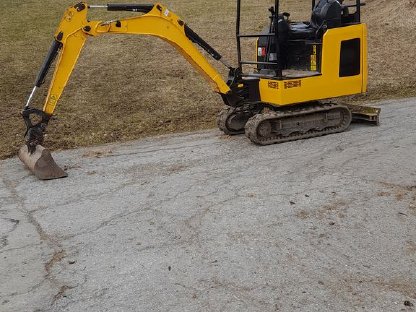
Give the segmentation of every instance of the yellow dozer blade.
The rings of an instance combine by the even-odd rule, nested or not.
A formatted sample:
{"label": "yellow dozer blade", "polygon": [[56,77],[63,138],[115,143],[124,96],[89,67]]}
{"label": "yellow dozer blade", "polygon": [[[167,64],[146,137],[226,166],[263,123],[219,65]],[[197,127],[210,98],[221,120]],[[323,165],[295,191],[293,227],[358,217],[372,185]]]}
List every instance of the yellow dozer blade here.
{"label": "yellow dozer blade", "polygon": [[48,149],[46,149],[40,145],[37,145],[35,152],[31,154],[28,150],[28,147],[25,145],[21,147],[18,155],[20,159],[34,174],[38,178],[42,180],[49,180],[54,179],[63,178],[68,176],[66,172],[57,165]]}

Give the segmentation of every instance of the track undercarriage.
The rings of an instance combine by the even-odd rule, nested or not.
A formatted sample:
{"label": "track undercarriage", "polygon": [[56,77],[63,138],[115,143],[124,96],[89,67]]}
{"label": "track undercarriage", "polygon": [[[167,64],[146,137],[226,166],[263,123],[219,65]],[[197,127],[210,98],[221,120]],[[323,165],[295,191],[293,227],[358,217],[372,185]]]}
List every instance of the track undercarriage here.
{"label": "track undercarriage", "polygon": [[366,107],[366,114],[363,114],[363,110],[361,106],[342,105],[331,103],[326,103],[314,102],[296,106],[279,108],[267,106],[259,108],[259,105],[254,108],[249,109],[237,108],[226,108],[222,110],[218,117],[218,126],[225,134],[232,135],[245,133],[246,135],[253,143],[261,145],[267,145],[321,136],[345,131],[354,119],[364,120],[378,125],[378,120],[379,110],[374,108]]}

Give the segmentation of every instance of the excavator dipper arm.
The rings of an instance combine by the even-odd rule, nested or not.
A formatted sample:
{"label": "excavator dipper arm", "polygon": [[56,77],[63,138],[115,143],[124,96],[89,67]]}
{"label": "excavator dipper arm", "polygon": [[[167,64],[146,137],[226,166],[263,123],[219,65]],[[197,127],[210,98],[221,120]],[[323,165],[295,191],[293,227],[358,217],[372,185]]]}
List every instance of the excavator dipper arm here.
{"label": "excavator dipper arm", "polygon": [[[83,47],[88,38],[108,34],[133,34],[154,36],[167,41],[210,83],[214,91],[222,95],[225,100],[233,101],[237,100],[230,88],[218,72],[201,53],[195,45],[196,43],[215,59],[220,61],[232,71],[234,70],[222,60],[222,56],[191,29],[175,14],[166,7],[158,3],[153,5],[146,4],[142,5],[122,4],[92,5],[82,2],[67,9],[54,36],[54,40],[44,63],[35,82],[35,86],[28,100],[22,113],[27,127],[26,138],[26,145],[22,147],[19,153],[20,158],[40,179],[48,179],[59,178],[66,175],[55,163],[49,153],[48,157],[50,164],[45,163],[42,169],[38,168],[43,156],[49,152],[41,146],[43,139],[43,134],[74,68]],[[143,15],[109,21],[89,21],[87,17],[89,8],[105,8],[109,11],[127,11],[143,13]],[[34,93],[44,82],[49,69],[57,57],[57,62],[47,96],[42,111],[30,107]],[[33,125],[31,121],[33,115],[40,117],[41,121]]]}

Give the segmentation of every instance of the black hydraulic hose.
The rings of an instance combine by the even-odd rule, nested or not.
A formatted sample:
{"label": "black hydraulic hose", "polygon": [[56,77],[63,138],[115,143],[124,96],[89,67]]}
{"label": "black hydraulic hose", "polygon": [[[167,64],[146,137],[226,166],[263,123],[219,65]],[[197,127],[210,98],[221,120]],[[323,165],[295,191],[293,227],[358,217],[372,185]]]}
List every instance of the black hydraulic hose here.
{"label": "black hydraulic hose", "polygon": [[186,23],[184,27],[186,36],[193,42],[197,44],[202,48],[216,60],[220,60],[223,56],[220,54],[211,46],[205,41],[188,26],[187,27]]}
{"label": "black hydraulic hose", "polygon": [[54,40],[50,48],[46,58],[44,62],[38,75],[35,83],[36,87],[40,87],[44,82],[47,74],[50,68],[58,53],[62,46],[62,43],[56,40]]}
{"label": "black hydraulic hose", "polygon": [[107,4],[107,10],[110,11],[127,11],[134,12],[147,13],[151,11],[155,5],[151,4],[142,4],[138,5],[134,4]]}

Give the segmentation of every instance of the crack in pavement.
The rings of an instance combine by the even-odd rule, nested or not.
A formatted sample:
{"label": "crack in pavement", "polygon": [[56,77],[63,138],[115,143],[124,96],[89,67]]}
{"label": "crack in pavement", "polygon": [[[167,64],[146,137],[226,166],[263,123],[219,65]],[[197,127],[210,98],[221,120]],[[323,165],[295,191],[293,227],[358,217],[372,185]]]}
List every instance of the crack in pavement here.
{"label": "crack in pavement", "polygon": [[[46,273],[43,280],[39,283],[31,287],[27,293],[29,293],[35,290],[41,286],[44,282],[49,281],[53,285],[59,289],[62,287],[61,283],[53,276],[52,272],[52,268],[56,265],[62,261],[65,256],[65,252],[63,248],[59,242],[55,239],[46,233],[39,222],[38,222],[34,216],[35,211],[29,211],[26,207],[25,203],[25,199],[19,195],[16,189],[17,185],[4,177],[2,177],[3,182],[6,187],[9,191],[12,197],[17,205],[17,209],[26,217],[28,223],[33,225],[35,227],[36,231],[39,236],[40,240],[46,242],[49,247],[54,251],[50,260],[47,261],[44,265],[44,269]],[[54,303],[53,297],[50,304]]]}
{"label": "crack in pavement", "polygon": [[26,249],[30,247],[35,247],[43,245],[41,244],[43,243],[38,243],[36,244],[29,244],[18,247],[11,248],[5,249],[0,251],[0,255],[3,254],[14,251]]}
{"label": "crack in pavement", "polygon": [[8,237],[10,233],[14,232],[17,228],[20,222],[20,220],[18,220],[11,218],[0,218],[3,220],[9,223],[12,223],[12,225],[11,229],[4,233],[0,238],[0,249],[2,249],[7,246],[8,246]]}
{"label": "crack in pavement", "polygon": [[[108,292],[109,288],[105,287],[101,289],[99,289],[93,294],[92,295],[85,298],[78,298],[76,302],[70,301],[66,302],[65,304],[61,304],[59,307],[60,310],[64,310],[75,303],[77,304],[90,301],[94,299],[100,299],[106,295],[108,294]],[[75,287],[63,287],[60,292],[56,295],[57,301],[63,297],[66,297],[65,292]]]}
{"label": "crack in pavement", "polygon": [[[160,200],[152,204],[151,205],[152,198],[148,198],[147,202],[142,205],[146,208],[141,207],[133,210],[126,211],[116,214],[105,220],[100,222],[98,225],[92,228],[79,232],[75,234],[67,235],[60,237],[60,241],[64,241],[78,237],[84,235],[93,233],[105,227],[113,225],[112,222],[126,217],[133,216],[136,214],[142,214],[151,211],[157,214],[163,214],[174,218],[181,217],[183,215],[171,213],[166,211],[161,211],[155,208],[164,204],[177,200],[179,196],[184,194],[190,191],[195,185],[191,185],[184,190],[179,192],[165,199]],[[128,182],[117,188],[120,192],[123,188],[123,186],[127,186],[137,183],[132,182]]]}
{"label": "crack in pavement", "polygon": [[[154,154],[158,152],[163,152],[170,151],[170,152],[184,149],[184,146],[181,145],[177,147],[168,147],[149,150],[140,150],[128,153],[119,153],[117,154],[115,153],[107,155],[102,158],[108,158],[125,156],[138,155]],[[195,145],[186,145],[186,148],[191,148],[189,149],[195,148],[204,147],[208,145],[211,146],[217,145],[221,145],[223,143],[221,142],[210,142],[208,143],[199,143]]]}

